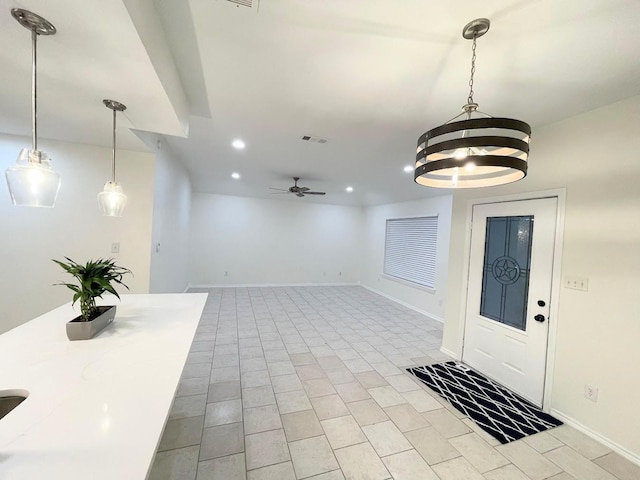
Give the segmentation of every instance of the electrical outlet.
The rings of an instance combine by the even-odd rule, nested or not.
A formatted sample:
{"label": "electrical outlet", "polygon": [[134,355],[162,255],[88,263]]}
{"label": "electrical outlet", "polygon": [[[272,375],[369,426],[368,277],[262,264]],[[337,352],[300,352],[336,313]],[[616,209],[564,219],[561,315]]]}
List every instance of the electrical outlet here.
{"label": "electrical outlet", "polygon": [[119,253],[120,249],[120,244],[119,242],[115,242],[111,244],[111,253]]}
{"label": "electrical outlet", "polygon": [[598,388],[592,386],[585,383],[584,388],[584,397],[594,402],[594,403],[597,402],[598,396]]}
{"label": "electrical outlet", "polygon": [[564,284],[565,288],[583,291],[588,291],[588,278],[580,277],[566,276],[564,279]]}

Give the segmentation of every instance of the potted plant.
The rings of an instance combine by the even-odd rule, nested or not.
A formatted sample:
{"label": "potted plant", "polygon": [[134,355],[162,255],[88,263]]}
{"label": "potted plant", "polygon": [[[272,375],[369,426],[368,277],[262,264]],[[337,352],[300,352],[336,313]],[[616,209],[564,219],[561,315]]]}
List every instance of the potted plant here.
{"label": "potted plant", "polygon": [[79,284],[67,283],[63,282],[55,285],[63,285],[74,291],[72,306],[79,300],[81,315],[66,323],[66,329],[69,340],[84,340],[92,338],[113,321],[116,311],[116,306],[96,306],[96,298],[101,298],[105,292],[110,293],[120,298],[112,283],[116,283],[128,289],[122,281],[123,275],[132,273],[129,269],[116,265],[114,259],[107,259],[89,260],[85,265],[79,264],[65,256],[68,263],[56,260],[54,261],[77,280]]}

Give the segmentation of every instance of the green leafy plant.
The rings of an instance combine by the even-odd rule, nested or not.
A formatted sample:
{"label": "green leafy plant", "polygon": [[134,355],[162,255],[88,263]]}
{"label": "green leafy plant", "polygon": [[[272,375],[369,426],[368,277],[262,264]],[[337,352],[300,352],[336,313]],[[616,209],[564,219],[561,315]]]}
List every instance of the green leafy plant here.
{"label": "green leafy plant", "polygon": [[64,285],[74,292],[72,304],[80,302],[82,321],[89,321],[97,313],[96,298],[101,298],[106,291],[120,298],[112,283],[116,283],[128,289],[128,286],[122,282],[123,276],[128,273],[132,274],[131,270],[116,265],[114,259],[107,259],[89,260],[85,265],[79,264],[67,257],[65,257],[68,263],[56,260],[51,260],[56,263],[77,280],[79,284],[68,283],[62,282],[55,285]]}

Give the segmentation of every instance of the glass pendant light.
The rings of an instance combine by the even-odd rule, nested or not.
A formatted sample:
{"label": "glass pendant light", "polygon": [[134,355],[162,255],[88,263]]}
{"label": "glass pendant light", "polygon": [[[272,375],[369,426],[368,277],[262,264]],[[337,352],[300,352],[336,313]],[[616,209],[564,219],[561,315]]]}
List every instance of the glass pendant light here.
{"label": "glass pendant light", "polygon": [[121,217],[127,202],[127,197],[123,192],[122,187],[116,181],[116,112],[126,110],[126,106],[116,101],[105,99],[103,102],[105,106],[113,111],[113,140],[112,163],[112,179],[106,183],[102,192],[98,193],[98,202],[103,215],[115,217]]}
{"label": "glass pendant light", "polygon": [[23,148],[17,158],[17,164],[8,168],[5,173],[7,183],[13,204],[17,206],[42,207],[53,207],[60,187],[60,175],[51,169],[51,160],[45,152],[38,150],[37,127],[37,78],[36,71],[37,49],[37,36],[42,35],[52,35],[56,33],[56,28],[45,19],[31,12],[14,7],[11,11],[13,17],[24,27],[31,31],[32,41],[32,148]]}
{"label": "glass pendant light", "polygon": [[[524,178],[527,172],[531,129],[527,123],[515,119],[493,117],[478,110],[478,104],[474,102],[473,92],[476,55],[476,39],[484,35],[489,30],[490,21],[484,17],[468,23],[463,30],[463,38],[473,41],[472,51],[471,74],[469,83],[470,91],[463,112],[444,124],[428,131],[419,137],[414,176],[415,183],[431,187],[446,188],[468,188],[500,185],[513,182]],[[467,119],[455,121],[464,114]]]}

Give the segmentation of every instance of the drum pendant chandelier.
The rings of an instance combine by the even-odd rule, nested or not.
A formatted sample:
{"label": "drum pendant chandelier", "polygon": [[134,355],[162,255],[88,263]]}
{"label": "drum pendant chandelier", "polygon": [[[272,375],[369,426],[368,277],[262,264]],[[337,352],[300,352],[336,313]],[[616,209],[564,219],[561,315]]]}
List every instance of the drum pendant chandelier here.
{"label": "drum pendant chandelier", "polygon": [[[523,121],[507,118],[493,117],[478,110],[478,104],[474,102],[473,93],[476,53],[476,39],[482,36],[489,30],[490,20],[481,18],[468,23],[463,30],[463,38],[473,40],[471,68],[470,89],[467,102],[463,107],[463,112],[446,123],[430,130],[419,137],[416,159],[414,181],[421,185],[440,188],[468,188],[494,186],[514,182],[526,177],[531,127]],[[456,120],[462,116],[466,116],[465,120]]]}

